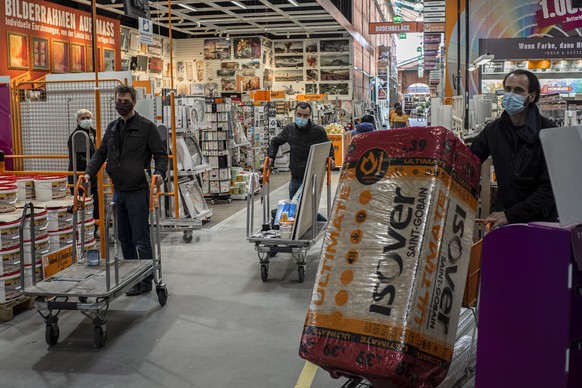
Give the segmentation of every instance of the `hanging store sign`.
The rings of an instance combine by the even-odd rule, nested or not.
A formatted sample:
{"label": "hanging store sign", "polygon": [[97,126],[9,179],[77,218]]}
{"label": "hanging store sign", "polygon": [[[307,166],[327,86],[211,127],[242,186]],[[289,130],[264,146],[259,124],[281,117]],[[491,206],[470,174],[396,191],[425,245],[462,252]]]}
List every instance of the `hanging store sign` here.
{"label": "hanging store sign", "polygon": [[438,50],[426,50],[425,48],[424,55],[426,57],[436,57],[438,54]]}
{"label": "hanging store sign", "polygon": [[501,59],[546,59],[557,58],[561,59],[582,57],[582,39],[573,37],[569,38],[563,38],[554,37],[550,38],[538,38],[534,39],[528,38],[481,39],[479,42],[480,48],[480,53],[486,53],[493,54],[496,60]]}
{"label": "hanging store sign", "polygon": [[431,44],[440,44],[441,42],[441,34],[439,33],[426,33],[426,30],[423,37],[423,41],[424,45]]}
{"label": "hanging store sign", "polygon": [[139,41],[141,44],[152,45],[153,43],[153,34],[152,25],[151,20],[140,17],[138,18],[139,24]]}
{"label": "hanging store sign", "polygon": [[439,50],[440,45],[438,44],[425,44],[424,47],[425,50]]}
{"label": "hanging store sign", "polygon": [[306,101],[310,100],[315,101],[323,101],[327,100],[328,96],[328,94],[301,94],[296,96],[297,101]]}
{"label": "hanging store sign", "polygon": [[271,100],[276,99],[285,99],[285,91],[272,91],[271,90],[270,95]]}
{"label": "hanging store sign", "polygon": [[369,23],[369,34],[390,34],[394,33],[423,32],[424,30],[424,24],[421,22],[404,22],[400,23],[382,22],[375,23]]}
{"label": "hanging store sign", "polygon": [[271,92],[268,90],[258,90],[253,93],[252,97],[255,103],[256,102],[270,102],[271,100]]}
{"label": "hanging store sign", "polygon": [[424,32],[427,33],[444,33],[446,30],[446,26],[444,22],[444,18],[442,18],[442,22],[436,22],[436,18],[435,20],[431,20],[429,21],[425,20],[424,28]]}
{"label": "hanging store sign", "polygon": [[563,30],[567,31],[582,27],[582,8],[578,8],[573,5],[572,0],[539,0],[540,9],[536,11],[536,21],[539,28],[561,24]]}
{"label": "hanging store sign", "polygon": [[[28,1],[20,0],[2,0],[0,4],[0,72],[14,77],[25,71],[32,71],[32,79],[42,76],[42,72],[62,73],[91,71],[91,61],[87,59],[93,54],[92,39],[93,19],[90,13],[41,0]],[[119,69],[121,64],[120,21],[99,16],[96,20],[96,40],[100,51],[99,60],[103,59],[102,69],[111,70]]]}
{"label": "hanging store sign", "polygon": [[44,273],[44,279],[54,275],[59,272],[73,264],[72,255],[72,246],[70,245],[53,252],[42,256],[42,265]]}

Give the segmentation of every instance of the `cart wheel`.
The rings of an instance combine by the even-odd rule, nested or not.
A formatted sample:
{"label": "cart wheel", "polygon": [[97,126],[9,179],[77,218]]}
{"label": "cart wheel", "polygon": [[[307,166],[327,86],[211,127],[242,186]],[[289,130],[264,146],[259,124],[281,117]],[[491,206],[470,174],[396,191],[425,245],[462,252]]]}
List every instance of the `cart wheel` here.
{"label": "cart wheel", "polygon": [[193,235],[192,231],[184,231],[183,236],[183,241],[186,243],[191,243],[193,239]]}
{"label": "cart wheel", "polygon": [[305,267],[303,266],[299,266],[298,269],[298,279],[300,283],[304,282],[305,276]]}
{"label": "cart wheel", "polygon": [[165,285],[161,286],[159,286],[156,288],[156,292],[158,297],[159,304],[162,306],[164,306],[167,302],[168,297],[168,293],[167,289]]}
{"label": "cart wheel", "polygon": [[232,203],[232,199],[228,198],[230,199],[227,199],[228,204],[231,204]]}
{"label": "cart wheel", "polygon": [[268,269],[267,265],[263,265],[265,264],[261,265],[261,278],[263,282],[267,281],[268,277]]}
{"label": "cart wheel", "polygon": [[88,299],[88,297],[79,297],[79,302],[83,303],[87,303]]}
{"label": "cart wheel", "polygon": [[213,200],[209,201],[211,202],[211,205],[215,205],[215,201]]}
{"label": "cart wheel", "polygon": [[46,324],[45,337],[46,342],[49,346],[53,346],[58,342],[59,334],[59,327],[57,323]]}
{"label": "cart wheel", "polygon": [[101,348],[105,345],[107,337],[106,325],[98,325],[94,327],[94,344],[96,348]]}

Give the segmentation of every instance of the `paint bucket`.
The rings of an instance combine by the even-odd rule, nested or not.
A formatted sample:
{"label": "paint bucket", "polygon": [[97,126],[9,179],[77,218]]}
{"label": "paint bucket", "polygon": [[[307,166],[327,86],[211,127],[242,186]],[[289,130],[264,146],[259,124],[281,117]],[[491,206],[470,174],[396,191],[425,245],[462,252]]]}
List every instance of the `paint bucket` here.
{"label": "paint bucket", "polygon": [[56,199],[60,199],[66,197],[67,193],[67,180],[66,176],[34,176],[34,182],[36,198],[39,201],[48,201]]}
{"label": "paint bucket", "polygon": [[35,195],[34,182],[33,178],[29,176],[16,177],[16,184],[18,191],[17,196],[19,201],[25,201],[35,199]]}
{"label": "paint bucket", "polygon": [[[48,231],[48,212],[45,207],[38,208],[34,207],[35,214],[35,218],[34,222],[35,226],[35,234],[37,239],[42,236],[46,235]],[[23,237],[25,241],[31,240],[30,229],[30,215],[27,215],[23,231]]]}
{"label": "paint bucket", "polygon": [[[31,287],[32,285],[32,266],[31,264],[29,265],[25,265],[25,287]],[[42,265],[38,264],[36,266],[36,282],[43,280],[43,276]]]}
{"label": "paint bucket", "polygon": [[16,298],[21,295],[20,273],[19,271],[0,277],[0,303],[5,303],[11,300]]}
{"label": "paint bucket", "polygon": [[[86,220],[84,227],[84,236],[85,242],[87,242],[95,238],[94,237],[95,222],[93,218]],[[77,229],[77,241],[80,241],[81,235],[81,231],[80,224],[78,224]]]}
{"label": "paint bucket", "polygon": [[[91,249],[95,249],[96,245],[96,241],[93,237],[91,240],[85,242],[83,249],[84,253],[85,257],[87,252],[87,251]],[[81,244],[77,244],[77,249],[79,259],[82,255],[81,254]]]}
{"label": "paint bucket", "polygon": [[288,240],[290,240],[292,237],[294,222],[294,220],[290,221],[280,221],[280,228],[279,226],[280,235],[281,239]]}
{"label": "paint bucket", "polygon": [[0,276],[5,276],[12,273],[20,271],[20,246],[13,247],[15,248],[0,251]]}
{"label": "paint bucket", "polygon": [[48,232],[54,232],[70,228],[72,228],[73,224],[73,214],[68,212],[68,206],[60,206],[56,207],[47,207],[48,215]]}
{"label": "paint bucket", "polygon": [[6,250],[11,249],[19,245],[19,230],[20,218],[19,220],[8,222],[0,222],[0,250]]}
{"label": "paint bucket", "polygon": [[50,252],[53,252],[72,244],[74,231],[72,227],[64,230],[49,232],[50,248]]}
{"label": "paint bucket", "polygon": [[[42,256],[50,252],[50,244],[49,235],[47,234],[36,239],[35,243],[35,247],[36,263],[42,263]],[[32,265],[32,260],[31,262],[32,256],[31,241],[29,240],[23,242],[24,259],[25,265]]]}
{"label": "paint bucket", "polygon": [[[85,208],[84,206],[85,214],[85,221],[86,221],[93,218],[94,201],[92,197],[86,197],[85,200]],[[80,213],[77,220],[78,224],[82,223],[81,222],[81,215]],[[78,201],[82,201],[82,197],[78,197]]]}
{"label": "paint bucket", "polygon": [[5,213],[14,211],[16,209],[17,191],[18,193],[17,186],[12,184],[0,184],[0,213]]}

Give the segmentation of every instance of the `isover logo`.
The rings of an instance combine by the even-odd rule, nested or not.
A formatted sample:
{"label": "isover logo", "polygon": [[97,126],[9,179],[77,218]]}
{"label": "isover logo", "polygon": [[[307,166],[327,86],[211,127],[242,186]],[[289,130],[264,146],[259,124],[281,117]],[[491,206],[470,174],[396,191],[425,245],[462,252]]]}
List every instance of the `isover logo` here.
{"label": "isover logo", "polygon": [[371,185],[376,183],[386,175],[390,164],[389,155],[382,149],[378,148],[374,148],[369,150],[361,156],[356,165],[356,177],[359,182],[365,185]]}

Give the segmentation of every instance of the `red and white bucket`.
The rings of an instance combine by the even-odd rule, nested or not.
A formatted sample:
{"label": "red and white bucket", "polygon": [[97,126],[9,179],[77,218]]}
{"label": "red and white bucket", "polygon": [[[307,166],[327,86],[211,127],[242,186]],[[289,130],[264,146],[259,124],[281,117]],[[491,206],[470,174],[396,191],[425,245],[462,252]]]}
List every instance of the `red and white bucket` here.
{"label": "red and white bucket", "polygon": [[47,207],[48,215],[48,232],[54,232],[70,228],[72,228],[73,224],[73,214],[68,212],[68,206],[60,206],[56,207]]}
{"label": "red and white bucket", "polygon": [[[29,265],[25,265],[25,287],[29,287],[32,286],[32,266],[31,264]],[[36,268],[36,282],[43,280],[43,274],[42,265],[37,263]]]}
{"label": "red and white bucket", "polygon": [[16,209],[17,193],[17,186],[12,184],[5,183],[0,185],[0,213],[5,213],[14,211]]}
{"label": "red and white bucket", "polygon": [[[34,209],[35,213],[34,217],[35,231],[36,238],[47,235],[48,231],[48,211],[43,207],[38,208],[36,206]],[[27,215],[23,231],[23,236],[25,241],[31,240],[30,229],[30,215]]]}
{"label": "red and white bucket", "polygon": [[35,193],[37,201],[47,201],[64,198],[67,194],[67,176],[35,176],[34,179]]}
{"label": "red and white bucket", "polygon": [[0,303],[5,303],[20,296],[22,292],[21,290],[20,277],[20,271],[12,273],[0,277]]}
{"label": "red and white bucket", "polygon": [[[42,263],[42,256],[50,252],[50,242],[49,235],[47,234],[36,239],[35,244],[35,254],[37,263]],[[30,240],[23,242],[24,258],[25,265],[32,265],[32,249]]]}
{"label": "red and white bucket", "polygon": [[21,247],[17,246],[14,248],[0,251],[0,276],[5,276],[12,273],[20,271],[20,248]]}
{"label": "red and white bucket", "polygon": [[53,252],[68,246],[72,244],[73,238],[74,229],[71,227],[64,230],[49,232],[50,248],[50,252]]}
{"label": "red and white bucket", "polygon": [[9,222],[0,222],[0,250],[6,250],[11,249],[19,245],[19,231],[20,219]]}
{"label": "red and white bucket", "polygon": [[[91,249],[95,249],[96,245],[96,241],[93,237],[91,240],[85,242],[83,249],[85,253],[89,250]],[[77,248],[79,253],[79,258],[80,256],[81,248],[81,244],[77,244]]]}
{"label": "red and white bucket", "polygon": [[35,195],[34,180],[31,176],[20,176],[16,178],[16,184],[18,191],[18,201],[25,201],[35,199]]}
{"label": "red and white bucket", "polygon": [[[84,239],[86,243],[94,238],[95,220],[92,218],[88,220],[86,220],[84,227]],[[77,240],[80,241],[81,235],[81,231],[80,224],[78,224],[77,229],[78,229]]]}

